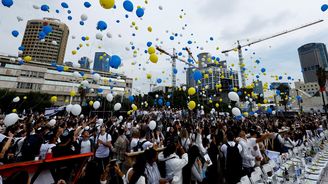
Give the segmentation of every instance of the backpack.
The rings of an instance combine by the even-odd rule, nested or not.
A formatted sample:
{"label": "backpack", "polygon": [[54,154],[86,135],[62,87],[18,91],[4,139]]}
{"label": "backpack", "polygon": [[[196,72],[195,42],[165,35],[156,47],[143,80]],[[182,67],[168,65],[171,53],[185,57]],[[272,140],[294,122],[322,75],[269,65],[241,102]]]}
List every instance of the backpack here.
{"label": "backpack", "polygon": [[34,160],[36,156],[40,155],[39,154],[40,148],[43,141],[38,135],[34,134],[27,137],[25,139],[22,146],[21,151],[23,159],[23,161],[27,161]]}
{"label": "backpack", "polygon": [[147,142],[147,140],[146,140],[142,142],[138,141],[137,145],[134,147],[133,146],[133,151],[136,152],[137,152],[140,148],[142,152],[143,150],[143,144]]}
{"label": "backpack", "polygon": [[166,174],[167,174],[166,171],[166,161],[169,160],[176,158],[177,157],[172,157],[161,161],[158,161],[157,165],[158,167],[159,173],[160,171],[161,178],[165,178],[167,177]]}
{"label": "backpack", "polygon": [[[95,150],[94,149],[94,143],[89,137],[88,141],[89,139],[91,151]],[[81,147],[83,140],[79,140],[78,143],[79,152],[80,152],[82,147]],[[107,141],[107,136],[106,139]]]}
{"label": "backpack", "polygon": [[242,158],[238,148],[238,143],[236,143],[233,147],[226,143],[227,149],[226,166],[225,164],[227,173],[235,173],[237,178],[238,177],[241,176],[242,168]]}
{"label": "backpack", "polygon": [[275,151],[281,153],[283,152],[283,146],[280,142],[278,137],[279,135],[278,133],[273,141],[273,151]]}

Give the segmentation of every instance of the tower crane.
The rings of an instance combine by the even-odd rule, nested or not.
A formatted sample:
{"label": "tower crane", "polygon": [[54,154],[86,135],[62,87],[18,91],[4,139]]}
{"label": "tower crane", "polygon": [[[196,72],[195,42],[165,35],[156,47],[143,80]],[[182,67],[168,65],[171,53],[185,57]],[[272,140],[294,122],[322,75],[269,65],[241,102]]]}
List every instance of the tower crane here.
{"label": "tower crane", "polygon": [[[174,68],[176,68],[176,60],[178,60],[188,65],[189,66],[193,67],[198,68],[198,67],[188,62],[183,59],[178,57],[176,53],[174,47],[173,50],[173,54],[171,54],[161,48],[157,46],[156,45],[156,49],[160,52],[171,57],[172,61],[172,84],[173,90],[175,89],[176,85],[176,74],[174,72]],[[194,61],[195,63],[196,61],[192,55],[192,54],[188,48],[186,48],[186,50],[188,53],[189,57],[191,57]]]}
{"label": "tower crane", "polygon": [[242,45],[241,45],[239,40],[237,40],[237,47],[227,50],[222,51],[222,53],[227,53],[233,51],[238,51],[239,62],[241,75],[242,87],[246,87],[245,71],[243,70],[244,60],[243,62],[242,48],[268,40],[284,35],[301,29],[317,24],[322,22],[325,20],[318,20],[295,28],[293,29],[287,30],[277,34],[256,40],[256,41]]}

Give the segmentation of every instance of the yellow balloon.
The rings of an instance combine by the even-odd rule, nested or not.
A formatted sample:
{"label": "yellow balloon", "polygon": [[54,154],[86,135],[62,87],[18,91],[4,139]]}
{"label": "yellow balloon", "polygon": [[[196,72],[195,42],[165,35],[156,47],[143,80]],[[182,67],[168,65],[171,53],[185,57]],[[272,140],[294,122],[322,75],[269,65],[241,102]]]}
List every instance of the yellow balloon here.
{"label": "yellow balloon", "polygon": [[74,55],[78,52],[75,50],[73,50],[72,53]]}
{"label": "yellow balloon", "polygon": [[265,99],[263,101],[264,104],[268,103],[268,101],[269,100]]}
{"label": "yellow balloon", "polygon": [[99,0],[100,5],[105,9],[109,9],[113,8],[115,4],[115,0]]}
{"label": "yellow balloon", "polygon": [[26,100],[27,98],[27,96],[24,96],[23,99]]}
{"label": "yellow balloon", "polygon": [[156,51],[154,47],[149,47],[148,50],[149,55],[150,54],[154,54],[155,52]]}
{"label": "yellow balloon", "polygon": [[69,67],[68,66],[64,66],[64,71],[68,71],[69,69]]}
{"label": "yellow balloon", "polygon": [[190,101],[188,104],[188,109],[191,110],[195,109],[196,105],[195,101]]}
{"label": "yellow balloon", "polygon": [[73,97],[77,94],[76,93],[73,89],[71,92],[70,90],[70,96]]}
{"label": "yellow balloon", "polygon": [[158,56],[154,53],[155,54],[151,54],[149,58],[152,63],[157,63],[158,61]]}
{"label": "yellow balloon", "polygon": [[30,62],[32,59],[32,57],[30,56],[25,56],[24,59],[25,62]]}
{"label": "yellow balloon", "polygon": [[14,109],[13,108],[12,113],[16,113],[17,111],[18,110]]}
{"label": "yellow balloon", "polygon": [[195,94],[196,93],[196,89],[194,87],[190,87],[188,90],[188,95],[190,95],[190,96]]}
{"label": "yellow balloon", "polygon": [[145,75],[147,76],[147,79],[151,79],[152,77],[152,75],[150,74]]}
{"label": "yellow balloon", "polygon": [[86,36],[85,39],[88,40],[89,40],[89,36]]}
{"label": "yellow balloon", "polygon": [[57,101],[57,96],[52,96],[50,100],[52,103],[58,102]]}
{"label": "yellow balloon", "polygon": [[65,102],[66,103],[68,103],[70,101],[66,99]]}
{"label": "yellow balloon", "polygon": [[94,101],[93,103],[93,101],[89,101],[89,105],[92,106],[93,106]]}
{"label": "yellow balloon", "polygon": [[215,105],[217,109],[219,106],[219,104],[217,103]]}
{"label": "yellow balloon", "polygon": [[221,98],[218,100],[221,102],[224,100]]}
{"label": "yellow balloon", "polygon": [[152,32],[152,27],[150,26],[146,29],[150,32]]}
{"label": "yellow balloon", "polygon": [[132,104],[132,109],[133,111],[137,111],[138,109],[138,107],[134,104]]}
{"label": "yellow balloon", "polygon": [[204,76],[205,79],[208,79],[209,77],[208,73],[207,75],[206,73]]}

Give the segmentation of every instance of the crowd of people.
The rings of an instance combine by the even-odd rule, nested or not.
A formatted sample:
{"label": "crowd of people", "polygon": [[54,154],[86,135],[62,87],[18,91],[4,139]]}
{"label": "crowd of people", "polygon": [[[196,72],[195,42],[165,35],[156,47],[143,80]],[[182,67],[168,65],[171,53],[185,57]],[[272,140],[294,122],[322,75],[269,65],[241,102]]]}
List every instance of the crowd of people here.
{"label": "crowd of people", "polygon": [[[319,115],[301,115],[294,117],[280,117],[264,114],[257,117],[253,116],[238,119],[228,116],[221,116],[215,113],[189,113],[184,110],[172,109],[152,109],[147,111],[143,110],[135,111],[133,115],[124,117],[116,114],[104,119],[95,116],[59,116],[48,119],[42,115],[30,115],[20,119],[17,123],[9,127],[3,125],[3,118],[0,118],[0,163],[5,164],[87,153],[94,153],[85,166],[78,183],[83,184],[108,184],[164,184],[168,183],[177,184],[184,184],[225,183],[229,184],[238,183],[241,177],[252,173],[255,167],[268,163],[269,159],[266,154],[265,150],[271,150],[282,153],[306,143],[308,137],[319,134],[325,128],[325,119]],[[74,164],[63,169],[56,169],[55,183],[68,183],[74,175]],[[20,184],[23,177],[29,180],[28,175],[21,173],[16,173],[15,175],[4,179],[3,183],[17,183],[18,179]],[[132,166],[127,164],[127,153],[136,153],[136,159]],[[155,128],[148,125],[152,121],[156,122]]]}

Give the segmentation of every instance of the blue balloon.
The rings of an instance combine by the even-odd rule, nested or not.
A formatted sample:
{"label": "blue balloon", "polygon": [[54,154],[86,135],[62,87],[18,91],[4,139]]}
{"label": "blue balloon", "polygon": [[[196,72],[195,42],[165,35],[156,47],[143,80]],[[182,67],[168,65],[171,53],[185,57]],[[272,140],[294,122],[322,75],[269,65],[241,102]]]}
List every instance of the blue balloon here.
{"label": "blue balloon", "polygon": [[281,91],[280,90],[276,90],[276,94],[279,95],[281,94]]}
{"label": "blue balloon", "polygon": [[178,73],[178,70],[175,68],[173,68],[173,73],[176,74]]}
{"label": "blue balloon", "polygon": [[58,69],[56,70],[60,72],[64,71],[64,67],[59,65],[58,65],[56,69]]}
{"label": "blue balloon", "polygon": [[110,67],[115,68],[113,69],[118,69],[118,68],[121,64],[121,58],[119,56],[115,55],[113,55],[110,59],[109,63]]}
{"label": "blue balloon", "polygon": [[107,26],[106,22],[102,21],[98,21],[97,26],[97,30],[98,30],[102,31],[107,29]]}
{"label": "blue balloon", "polygon": [[52,67],[57,67],[56,61],[52,61],[51,64]]}
{"label": "blue balloon", "polygon": [[24,63],[23,59],[22,61],[21,59],[18,63],[19,65],[23,65]]}
{"label": "blue balloon", "polygon": [[57,9],[57,10],[54,11],[57,13],[61,12]]}
{"label": "blue balloon", "polygon": [[91,7],[91,6],[90,2],[84,2],[84,6],[87,8]]}
{"label": "blue balloon", "polygon": [[68,16],[68,20],[72,20],[72,16]]}
{"label": "blue balloon", "polygon": [[125,17],[126,18],[130,17],[126,14]]}
{"label": "blue balloon", "polygon": [[279,76],[279,80],[282,80],[284,78],[281,76]]}
{"label": "blue balloon", "polygon": [[192,40],[191,42],[190,40],[186,43],[191,44],[192,44]]}
{"label": "blue balloon", "polygon": [[302,97],[298,95],[297,97],[296,95],[297,100],[300,101],[302,100]]}
{"label": "blue balloon", "polygon": [[43,26],[42,31],[47,35],[53,31],[52,26],[48,25],[47,26]]}
{"label": "blue balloon", "polygon": [[41,40],[45,38],[46,36],[46,34],[42,31],[38,33],[40,34],[37,36],[39,36],[39,40]]}
{"label": "blue balloon", "polygon": [[42,11],[46,11],[49,12],[49,8],[50,9],[48,5],[42,5],[41,8]]}
{"label": "blue balloon", "polygon": [[68,8],[69,7],[67,3],[66,2],[62,2],[61,5],[63,8]]}
{"label": "blue balloon", "polygon": [[163,104],[163,99],[161,98],[159,99],[158,100],[158,104],[162,106]]}
{"label": "blue balloon", "polygon": [[148,41],[150,42],[147,42],[147,46],[149,47],[152,46],[152,42]]}
{"label": "blue balloon", "polygon": [[166,106],[169,107],[170,106],[170,102],[166,102]]}
{"label": "blue balloon", "polygon": [[212,37],[210,37],[210,40],[213,41],[215,39]]}
{"label": "blue balloon", "polygon": [[4,6],[5,6],[9,8],[13,5],[13,0],[2,0],[3,7]]}
{"label": "blue balloon", "polygon": [[256,60],[256,63],[259,64],[261,62],[258,60]]}
{"label": "blue balloon", "polygon": [[157,81],[157,83],[160,83],[158,84],[162,83],[162,79],[158,78]]}
{"label": "blue balloon", "polygon": [[239,90],[237,94],[239,95],[237,96],[239,96],[243,95],[242,94],[241,90],[240,92]]}
{"label": "blue balloon", "polygon": [[134,102],[134,97],[133,96],[129,96],[129,100],[131,103]]}
{"label": "blue balloon", "polygon": [[267,111],[267,113],[272,114],[272,111],[274,111],[270,108],[268,108]]}
{"label": "blue balloon", "polygon": [[218,57],[216,57],[216,61],[220,61],[220,58]]}
{"label": "blue balloon", "polygon": [[170,36],[170,40],[174,40],[174,36]]}
{"label": "blue balloon", "polygon": [[142,17],[144,14],[144,10],[142,8],[138,8],[136,12],[136,14],[138,17]]}
{"label": "blue balloon", "polygon": [[202,75],[201,71],[197,70],[196,70],[193,75],[195,81],[201,80],[202,79]]}
{"label": "blue balloon", "polygon": [[123,2],[123,6],[126,11],[131,12],[133,11],[134,7],[133,3],[131,1],[127,0],[126,0]]}
{"label": "blue balloon", "polygon": [[83,26],[84,24],[84,22],[82,21],[80,21],[80,25]]}
{"label": "blue balloon", "polygon": [[86,74],[85,73],[81,71],[82,72],[79,72],[82,77]]}
{"label": "blue balloon", "polygon": [[267,70],[264,68],[262,68],[261,71],[263,73]]}
{"label": "blue balloon", "polygon": [[12,35],[15,37],[16,37],[20,34],[19,33],[17,30],[13,30],[15,31],[12,31]]}
{"label": "blue balloon", "polygon": [[321,10],[324,12],[328,9],[328,5],[326,4],[325,4],[321,6]]}
{"label": "blue balloon", "polygon": [[103,89],[102,88],[98,88],[97,91],[98,93],[102,93],[103,91]]}
{"label": "blue balloon", "polygon": [[23,51],[25,50],[25,48],[22,44],[18,49],[18,50]]}
{"label": "blue balloon", "polygon": [[71,14],[71,10],[68,10],[67,13],[70,14]]}

